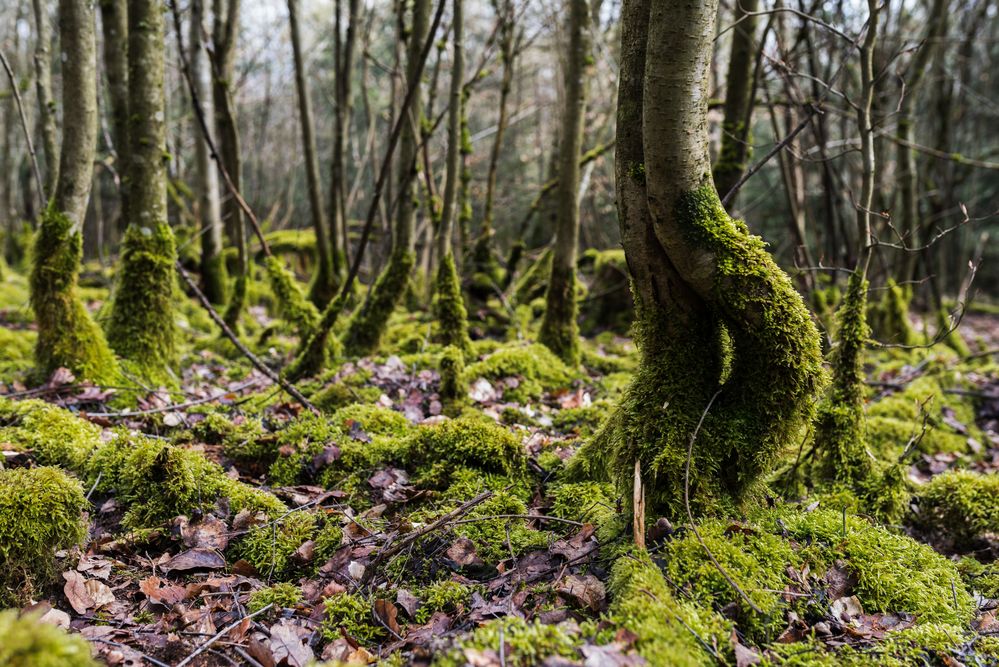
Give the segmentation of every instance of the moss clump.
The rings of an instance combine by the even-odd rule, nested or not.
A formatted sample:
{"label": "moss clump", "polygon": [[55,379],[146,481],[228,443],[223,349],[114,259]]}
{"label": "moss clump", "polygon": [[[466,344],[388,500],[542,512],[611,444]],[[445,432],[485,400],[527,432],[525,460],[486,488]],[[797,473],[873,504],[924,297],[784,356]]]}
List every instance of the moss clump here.
{"label": "moss clump", "polygon": [[321,631],[324,638],[331,640],[341,638],[343,633],[362,643],[369,644],[373,643],[385,637],[385,630],[376,621],[370,604],[367,600],[359,595],[350,593],[341,593],[326,600],[324,604],[325,610],[325,617],[322,622]]}
{"label": "moss clump", "polygon": [[77,635],[71,635],[54,625],[40,621],[37,613],[19,615],[17,610],[9,609],[0,613],[0,664],[10,667],[98,667],[98,663],[92,659],[90,646],[86,640]]}
{"label": "moss clump", "polygon": [[731,624],[715,613],[690,601],[676,601],[659,569],[644,551],[618,558],[613,567],[609,584],[612,601],[609,618],[615,628],[625,627],[637,636],[635,644],[638,651],[652,665],[675,665],[681,667],[717,664],[712,655],[691,633],[691,629],[706,642],[720,651],[729,645],[727,637],[731,632]]}
{"label": "moss clump", "polygon": [[[512,517],[528,515],[528,509],[524,500],[512,491],[494,489],[494,495],[477,506],[467,516],[468,522],[460,525],[454,530],[457,535],[468,538],[475,546],[477,554],[487,562],[496,563],[511,557],[518,557],[530,550],[547,547],[552,538],[545,532],[529,528],[525,519]],[[465,502],[476,494],[463,491],[458,493],[452,488],[449,495],[457,503]],[[480,485],[477,492],[483,491],[486,485]]]}
{"label": "moss clump", "polygon": [[912,293],[911,289],[899,286],[893,279],[889,279],[884,289],[881,300],[869,309],[869,315],[872,329],[875,336],[883,342],[910,346],[920,343],[919,336],[913,327],[908,316]]}
{"label": "moss clump", "polygon": [[22,601],[32,594],[36,588],[50,583],[54,571],[54,550],[72,547],[82,542],[88,526],[80,515],[87,505],[80,482],[57,468],[41,467],[32,469],[0,470],[0,583],[0,606]]}
{"label": "moss clump", "polygon": [[34,246],[30,284],[31,304],[39,327],[34,353],[38,381],[46,379],[59,367],[68,368],[78,379],[103,384],[114,384],[119,376],[118,364],[101,330],[84,307],[77,292],[77,281],[82,253],[82,239],[68,218],[50,205],[43,214]]}
{"label": "moss clump", "polygon": [[869,417],[867,421],[867,440],[872,452],[884,460],[894,460],[900,455],[911,440],[918,439],[917,450],[928,454],[965,452],[968,450],[967,437],[948,432],[941,427],[934,427],[931,423],[920,439],[922,428],[921,423],[914,421],[907,421],[885,417]]}
{"label": "moss clump", "polygon": [[109,345],[142,376],[152,381],[173,384],[168,370],[174,365],[177,345],[177,329],[174,317],[174,305],[176,290],[174,267],[176,252],[172,231],[166,222],[159,222],[150,227],[130,224],[124,236],[119,272],[106,333]]}
{"label": "moss clump", "polygon": [[594,482],[581,482],[560,484],[548,489],[552,504],[551,512],[554,516],[593,524],[600,527],[618,515],[619,500],[614,494],[614,489],[610,484]]}
{"label": "moss clump", "polygon": [[597,431],[602,423],[613,410],[613,406],[608,401],[601,401],[587,406],[563,409],[553,414],[552,419],[552,424],[555,428],[564,433],[573,433],[581,437],[590,437]]}
{"label": "moss clump", "polygon": [[68,411],[38,400],[13,401],[0,396],[0,440],[23,450],[31,450],[36,461],[44,465],[58,465],[79,473],[83,472],[95,450],[102,445],[101,430],[98,426],[77,417]]}
{"label": "moss clump", "polygon": [[252,592],[247,603],[247,610],[252,613],[259,611],[268,605],[272,605],[277,609],[291,608],[297,605],[303,598],[302,590],[293,584],[281,582]]}
{"label": "moss clump", "polygon": [[36,332],[25,329],[11,329],[4,327],[0,327],[0,379],[10,382],[14,378],[23,375],[27,369],[31,368],[34,362],[33,353],[37,336]]}
{"label": "moss clump", "polygon": [[463,417],[432,425],[418,428],[408,440],[406,449],[408,463],[425,472],[440,468],[451,470],[457,467],[471,468],[481,472],[498,474],[508,478],[521,479],[526,475],[526,454],[519,440],[507,429],[490,422],[475,418]]}
{"label": "moss clump", "polygon": [[568,366],[572,368],[579,366],[581,356],[578,323],[578,304],[576,296],[577,280],[575,266],[556,267],[554,261],[546,295],[546,308],[538,338],[539,342],[547,347]]}
{"label": "moss clump", "polygon": [[462,295],[453,255],[449,253],[440,260],[436,276],[433,309],[434,317],[438,325],[436,341],[445,346],[455,346],[465,355],[471,354],[471,341],[468,334],[468,326],[467,313]]}
{"label": "moss clump", "polygon": [[539,399],[545,391],[550,391],[568,386],[573,378],[573,372],[545,346],[538,344],[529,344],[501,348],[484,359],[469,366],[466,371],[466,376],[470,379],[484,378],[491,381],[514,377],[520,382],[514,387],[507,387],[504,391],[504,399],[522,402]]}
{"label": "moss clump", "polygon": [[296,511],[269,523],[253,527],[237,547],[237,554],[251,564],[260,576],[269,579],[285,580],[303,571],[307,564],[294,562],[293,555],[308,539],[315,541],[315,552],[313,563],[322,563],[342,541],[342,529],[324,515],[317,512]]}
{"label": "moss clump", "polygon": [[269,283],[276,298],[276,303],[280,317],[293,326],[300,337],[304,340],[315,330],[320,318],[319,312],[315,305],[307,299],[296,279],[277,257],[270,256],[265,259],[264,264]]}
{"label": "moss clump", "polygon": [[976,540],[990,534],[999,533],[999,474],[982,474],[969,471],[950,471],[935,477],[917,492],[918,511],[913,520],[921,529],[952,542],[955,548],[961,549],[973,546]]}
{"label": "moss clump", "polygon": [[498,662],[499,646],[503,643],[506,666],[512,667],[532,667],[543,664],[549,658],[578,658],[577,648],[580,644],[580,637],[576,636],[579,628],[571,629],[567,626],[545,624],[511,616],[491,621],[481,626],[465,639],[459,642],[459,647],[447,653],[439,654],[432,664],[436,667],[461,667],[467,664],[464,650],[485,653]]}
{"label": "moss clump", "polygon": [[441,354],[438,364],[440,379],[440,383],[438,392],[441,400],[450,403],[460,402],[466,397],[467,389],[463,380],[464,366],[464,355],[459,347],[448,345]]}
{"label": "moss clump", "polygon": [[434,613],[441,612],[452,614],[460,613],[469,603],[471,599],[471,590],[466,586],[456,581],[446,580],[426,587],[419,591],[417,597],[421,598],[421,605],[416,614],[415,622],[421,624],[426,623]]}
{"label": "moss clump", "polygon": [[351,319],[343,339],[345,353],[349,356],[363,356],[373,353],[378,349],[389,318],[404,294],[408,280],[416,261],[415,253],[411,251],[393,253],[388,265],[379,277],[366,301]]}

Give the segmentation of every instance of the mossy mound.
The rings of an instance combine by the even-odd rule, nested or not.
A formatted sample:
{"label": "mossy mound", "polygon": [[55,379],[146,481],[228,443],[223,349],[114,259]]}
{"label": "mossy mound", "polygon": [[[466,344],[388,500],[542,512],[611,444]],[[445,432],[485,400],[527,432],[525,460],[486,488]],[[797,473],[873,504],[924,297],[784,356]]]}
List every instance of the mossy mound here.
{"label": "mossy mound", "polygon": [[90,644],[80,636],[69,634],[54,625],[40,621],[37,614],[19,615],[17,610],[11,609],[0,612],[0,664],[10,667],[98,667],[98,663],[91,657]]}
{"label": "mossy mound", "polygon": [[507,617],[485,623],[460,642],[456,649],[436,656],[432,664],[436,667],[461,667],[470,663],[470,657],[481,655],[486,664],[499,664],[499,651],[502,644],[506,666],[512,667],[532,667],[545,664],[547,659],[554,659],[552,664],[560,664],[558,658],[570,659],[580,657],[577,649],[580,644],[579,627],[572,624],[550,625],[537,622],[530,622],[518,617]]}
{"label": "mossy mound", "polygon": [[526,473],[526,455],[520,440],[507,429],[484,419],[461,417],[435,425],[418,428],[406,442],[407,461],[427,477],[435,477],[438,468],[447,477],[454,468],[469,468],[485,473],[491,473],[514,479],[522,479]]}
{"label": "mossy mound", "polygon": [[999,474],[993,473],[984,474],[968,471],[952,471],[936,476],[917,492],[918,512],[913,515],[913,522],[919,529],[959,550],[973,547],[984,539],[994,539],[999,532]]}
{"label": "mossy mound", "polygon": [[54,550],[72,547],[81,543],[86,535],[87,525],[81,514],[87,505],[80,482],[57,468],[41,467],[32,469],[0,470],[0,575],[0,606],[21,601],[38,587],[46,585],[52,580],[54,571]]}
{"label": "mossy mound", "polygon": [[435,613],[440,612],[451,614],[458,614],[468,606],[471,600],[472,588],[453,580],[445,580],[424,587],[416,593],[421,602],[414,619],[416,623],[426,623]]}
{"label": "mossy mound", "polygon": [[357,641],[370,645],[386,636],[387,632],[375,619],[371,604],[359,594],[341,593],[325,600],[325,617],[322,622],[321,629],[322,635],[328,640],[340,639],[344,633]]}
{"label": "mossy mound", "polygon": [[[342,541],[343,532],[339,525],[321,512],[296,511],[292,512],[269,523],[253,527],[235,548],[236,555],[250,563],[261,578],[285,580],[314,568],[329,558]],[[313,553],[311,559],[297,558],[294,553],[310,539],[313,543]]]}
{"label": "mossy mound", "polygon": [[0,327],[0,380],[9,382],[25,374],[26,370],[31,368],[33,364],[33,352],[36,342],[37,336],[36,332],[26,329],[11,329],[4,327]]}
{"label": "mossy mound", "polygon": [[252,592],[247,603],[247,609],[251,613],[261,610],[270,604],[279,610],[293,607],[303,599],[303,594],[300,588],[290,583],[281,582]]}
{"label": "mossy mound", "polygon": [[504,388],[503,399],[522,403],[541,398],[545,392],[568,387],[575,376],[571,370],[544,345],[531,344],[500,348],[482,360],[467,366],[466,377],[472,381],[481,378],[491,381],[514,377],[517,381],[516,385]]}

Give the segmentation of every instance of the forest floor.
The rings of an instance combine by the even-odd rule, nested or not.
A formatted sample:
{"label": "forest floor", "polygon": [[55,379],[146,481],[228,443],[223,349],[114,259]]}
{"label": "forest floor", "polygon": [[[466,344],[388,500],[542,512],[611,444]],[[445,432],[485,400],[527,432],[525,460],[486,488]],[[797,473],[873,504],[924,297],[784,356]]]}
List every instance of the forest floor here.
{"label": "forest floor", "polygon": [[[58,552],[56,583],[34,589],[25,604],[86,638],[108,665],[306,665],[314,661],[433,665],[846,664],[997,664],[999,572],[990,565],[999,552],[999,498],[957,490],[957,522],[969,511],[982,519],[962,532],[924,519],[931,500],[945,518],[948,499],[922,493],[938,479],[999,470],[999,371],[986,357],[966,362],[942,349],[871,352],[869,368],[871,419],[903,423],[871,437],[876,457],[903,454],[913,497],[904,515],[892,521],[865,519],[865,508],[836,494],[782,493],[789,488],[775,483],[761,496],[763,509],[700,523],[706,546],[760,609],[754,611],[724,579],[686,526],[649,517],[649,550],[668,587],[632,586],[612,571],[631,541],[622,493],[607,484],[561,481],[562,465],[611,412],[638,361],[629,338],[607,332],[586,340],[583,369],[568,369],[538,345],[480,336],[466,374],[469,397],[458,406],[442,401],[428,314],[396,314],[379,356],[346,361],[301,387],[323,413],[316,417],[283,394],[218,335],[193,303],[182,300],[184,347],[176,386],[169,391],[80,384],[66,371],[33,388],[24,383],[34,337],[23,278],[10,274],[0,297],[0,448],[6,468],[56,463],[79,476],[90,501],[89,534],[83,548]],[[270,364],[285,361],[295,342],[263,307],[255,307],[244,336]],[[967,315],[960,329],[974,348],[999,346],[999,315]],[[108,469],[91,464],[119,440],[147,456]],[[669,610],[662,596],[676,597],[684,638],[660,647]],[[217,474],[274,495],[282,505],[238,492],[219,493]],[[628,594],[661,618],[646,619],[616,596]],[[905,416],[876,409],[894,399],[919,411]],[[101,287],[83,290],[96,313],[107,294]],[[923,390],[932,377],[931,403],[905,392]]]}

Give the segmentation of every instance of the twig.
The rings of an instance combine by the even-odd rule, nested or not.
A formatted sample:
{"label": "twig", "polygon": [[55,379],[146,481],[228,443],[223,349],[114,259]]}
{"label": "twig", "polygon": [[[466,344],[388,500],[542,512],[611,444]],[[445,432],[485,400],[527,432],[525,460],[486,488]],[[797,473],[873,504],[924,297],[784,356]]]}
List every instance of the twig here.
{"label": "twig", "polygon": [[208,649],[216,642],[233,629],[237,627],[244,621],[260,615],[269,610],[274,606],[272,602],[262,608],[246,616],[240,618],[224,628],[190,654],[183,660],[174,667],[183,667],[191,662],[194,658]]}
{"label": "twig", "polygon": [[162,662],[127,645],[100,637],[94,637],[93,640],[102,643],[121,648],[125,648],[135,652],[145,660],[158,667],[171,667],[166,663]]}
{"label": "twig", "polygon": [[514,519],[537,520],[556,522],[579,527],[584,527],[585,523],[553,516],[543,515],[517,514],[500,514],[494,515],[462,519],[451,523],[454,525],[463,524],[495,519],[503,519],[507,518]]}
{"label": "twig", "polygon": [[319,409],[312,403],[292,384],[283,378],[264,363],[243,344],[214,308],[178,260],[176,266],[178,273],[208,313],[210,317],[222,330],[226,336],[251,362],[261,372],[278,385],[304,407],[317,415],[321,413]]}
{"label": "twig", "polygon": [[5,70],[9,79],[13,95],[19,112],[21,123],[32,164],[34,176],[37,184],[41,210],[45,209],[46,205],[43,185],[37,160],[37,156],[32,141],[20,94],[17,85],[13,71],[7,59],[2,50],[0,50],[0,62]]}
{"label": "twig", "polygon": [[763,611],[757,606],[719,563],[702,538],[697,529],[691,509],[689,497],[689,477],[693,446],[702,424],[714,402],[721,392],[720,388],[714,394],[709,401],[690,437],[689,442],[684,475],[684,502],[691,529],[698,541],[713,564],[726,580],[740,595],[756,613],[763,615]]}

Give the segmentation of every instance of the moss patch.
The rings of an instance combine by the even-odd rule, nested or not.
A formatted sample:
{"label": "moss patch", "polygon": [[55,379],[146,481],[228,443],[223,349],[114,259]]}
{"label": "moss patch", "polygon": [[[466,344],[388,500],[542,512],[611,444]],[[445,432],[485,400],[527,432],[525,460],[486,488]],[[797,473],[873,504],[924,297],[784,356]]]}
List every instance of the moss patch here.
{"label": "moss patch", "polygon": [[0,613],[0,663],[12,667],[97,667],[98,663],[92,659],[90,646],[86,640],[77,635],[71,635],[56,626],[39,621],[38,614],[19,615],[17,610],[11,609]]}
{"label": "moss patch", "polygon": [[449,253],[439,262],[435,282],[435,294],[433,306],[434,318],[438,324],[437,341],[444,346],[455,346],[464,354],[471,354],[471,343],[468,333],[467,313],[453,256]]}
{"label": "moss patch", "polygon": [[278,258],[272,256],[266,258],[264,264],[269,283],[276,298],[276,303],[279,315],[286,321],[293,326],[300,337],[304,340],[315,330],[320,318],[319,312],[315,305],[307,299],[303,291],[293,275],[281,262]]}
{"label": "moss patch", "polygon": [[370,354],[378,349],[389,318],[404,294],[408,280],[416,261],[415,252],[393,253],[387,266],[374,285],[368,298],[351,320],[343,339],[346,354],[350,356],[362,356]]}
{"label": "moss patch", "polygon": [[545,346],[537,344],[502,347],[481,361],[469,365],[465,373],[469,379],[483,378],[492,381],[513,377],[518,380],[518,385],[504,389],[504,399],[521,402],[540,399],[544,392],[567,387],[571,382],[574,376],[571,370]]}
{"label": "moss patch", "polygon": [[999,473],[984,474],[968,471],[944,472],[935,477],[917,492],[918,512],[912,519],[921,529],[950,541],[955,548],[961,549],[973,546],[977,539],[989,534],[999,533]]}

